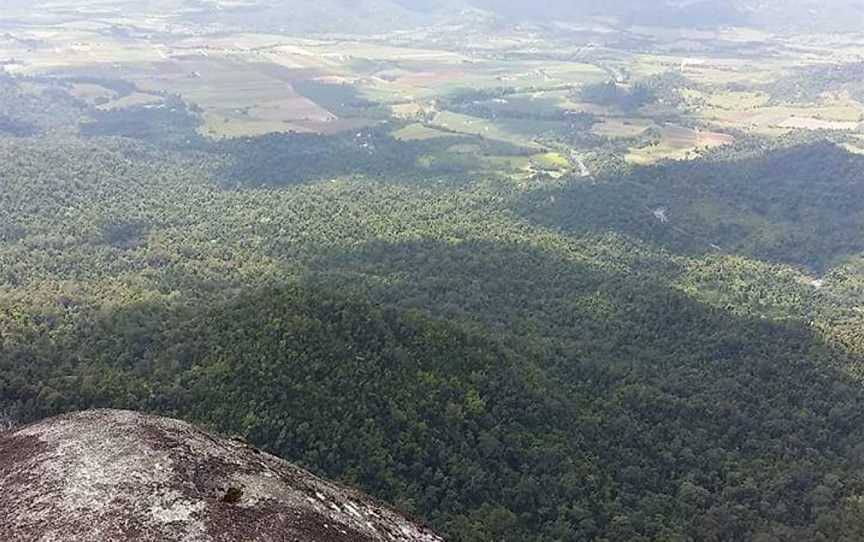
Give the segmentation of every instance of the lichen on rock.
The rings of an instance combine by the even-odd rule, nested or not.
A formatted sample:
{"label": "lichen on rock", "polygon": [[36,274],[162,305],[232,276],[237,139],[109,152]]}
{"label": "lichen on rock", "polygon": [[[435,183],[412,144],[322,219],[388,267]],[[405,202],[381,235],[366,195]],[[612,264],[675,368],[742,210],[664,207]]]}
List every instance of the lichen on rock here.
{"label": "lichen on rock", "polygon": [[318,478],[298,467],[237,440],[219,437],[181,421],[116,410],[95,410],[53,418],[0,435],[0,522],[7,542],[156,541],[208,542],[212,541],[335,542],[442,542],[442,538],[362,493]]}

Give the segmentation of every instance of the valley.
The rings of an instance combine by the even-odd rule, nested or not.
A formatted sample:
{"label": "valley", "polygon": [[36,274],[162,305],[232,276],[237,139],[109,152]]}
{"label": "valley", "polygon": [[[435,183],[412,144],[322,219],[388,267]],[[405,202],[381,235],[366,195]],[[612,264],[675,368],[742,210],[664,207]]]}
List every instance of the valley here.
{"label": "valley", "polygon": [[[864,537],[864,150],[864,25],[824,29],[825,11],[779,13],[773,0],[710,24],[659,24],[618,2],[569,17],[571,6],[549,1],[527,15],[499,2],[316,2],[43,0],[38,7],[12,0],[0,16],[0,422],[20,423],[87,408],[127,408],[189,421],[244,438],[319,475],[354,485],[457,542],[706,541],[857,541]],[[690,20],[701,13],[666,1],[658,12]],[[855,4],[834,0],[838,11],[854,21]],[[784,21],[780,28],[761,22],[771,13]]]}

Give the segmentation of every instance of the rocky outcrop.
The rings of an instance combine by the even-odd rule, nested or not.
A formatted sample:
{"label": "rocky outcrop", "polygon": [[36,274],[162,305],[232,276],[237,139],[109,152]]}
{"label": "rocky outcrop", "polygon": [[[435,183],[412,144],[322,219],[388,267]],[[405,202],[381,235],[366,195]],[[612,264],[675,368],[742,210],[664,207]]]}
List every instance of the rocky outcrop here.
{"label": "rocky outcrop", "polygon": [[217,436],[180,421],[115,410],[95,410],[53,418],[0,435],[0,537],[4,542],[35,541],[89,542],[160,541],[207,542],[211,541],[336,542],[442,542],[437,535],[359,492],[321,479],[298,467],[237,440]]}

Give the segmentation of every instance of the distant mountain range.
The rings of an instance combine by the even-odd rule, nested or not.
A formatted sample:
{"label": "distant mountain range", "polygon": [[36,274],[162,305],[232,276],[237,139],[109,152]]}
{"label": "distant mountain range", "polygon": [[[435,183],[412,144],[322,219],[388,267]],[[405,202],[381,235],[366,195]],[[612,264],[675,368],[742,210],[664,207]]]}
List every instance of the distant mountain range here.
{"label": "distant mountain range", "polygon": [[[857,15],[859,24],[864,13],[864,4],[859,0],[661,0],[653,3],[642,0],[544,0],[515,2],[507,0],[466,0],[469,4],[512,16],[532,17],[553,15],[560,17],[579,16],[587,14],[598,15],[605,14],[633,18],[642,16],[657,19],[663,16],[673,17],[671,22],[685,18],[700,18],[706,25],[725,20],[742,18],[748,21],[766,23],[795,20],[801,23],[815,19],[834,20],[839,23],[849,23],[857,21],[839,20],[851,15]],[[402,0],[401,5],[411,5],[411,0]]]}
{"label": "distant mountain range", "polygon": [[860,0],[728,0],[744,20],[757,25],[779,30],[794,28],[851,31],[864,31],[864,3]]}
{"label": "distant mountain range", "polygon": [[[239,7],[207,10],[207,16],[219,19],[227,17],[242,22],[280,25],[290,30],[343,31],[369,31],[402,28],[455,19],[464,13],[466,9],[481,10],[491,18],[508,23],[566,21],[588,16],[612,16],[627,24],[699,27],[711,27],[731,25],[757,26],[779,31],[805,28],[821,30],[864,30],[864,3],[859,0],[662,0],[658,2],[646,2],[642,0],[424,0],[319,0],[313,3],[291,1],[262,0],[252,3],[255,8]],[[213,6],[219,3],[194,0],[200,6]]]}
{"label": "distant mountain range", "polygon": [[[860,0],[663,0],[652,2],[641,0],[538,0],[534,1],[490,0],[466,0],[473,6],[489,10],[505,17],[535,20],[540,19],[566,19],[588,15],[609,15],[631,24],[710,27],[721,25],[755,25],[779,30],[804,27],[817,27],[825,29],[864,30],[864,3]],[[411,4],[411,0],[403,0],[401,4]]]}
{"label": "distant mountain range", "polygon": [[472,25],[479,19],[500,24],[539,23],[580,20],[587,16],[609,16],[629,25],[651,25],[705,28],[734,25],[763,27],[775,31],[810,30],[833,31],[864,31],[864,0],[623,0],[318,0],[311,2],[296,0],[119,0],[111,3],[100,0],[37,0],[35,4],[21,0],[4,0],[4,8],[11,19],[48,21],[48,13],[68,15],[73,12],[140,14],[173,14],[191,22],[221,24],[234,27],[295,33],[369,33],[402,29],[433,24],[465,21],[470,12]]}

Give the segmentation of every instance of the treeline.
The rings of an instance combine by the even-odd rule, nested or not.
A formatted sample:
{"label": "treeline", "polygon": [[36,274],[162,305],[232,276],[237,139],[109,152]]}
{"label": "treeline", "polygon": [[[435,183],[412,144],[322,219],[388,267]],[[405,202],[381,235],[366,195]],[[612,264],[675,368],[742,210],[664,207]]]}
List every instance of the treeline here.
{"label": "treeline", "polygon": [[[507,119],[566,122],[572,131],[588,131],[597,121],[596,116],[589,113],[569,111],[559,108],[554,101],[549,105],[548,99],[532,97],[533,89],[518,89],[511,87],[500,87],[491,89],[466,89],[457,91],[441,100],[439,106],[443,109],[486,119]],[[527,95],[534,104],[516,108],[499,107],[511,100],[525,100]],[[544,88],[543,92],[566,91],[570,90],[569,86],[557,88]]]}
{"label": "treeline", "polygon": [[655,102],[657,98],[656,94],[646,85],[638,84],[628,88],[613,81],[604,82],[584,86],[575,94],[575,98],[579,100],[600,105],[615,107],[628,112],[634,112],[643,106]]}
{"label": "treeline", "polygon": [[23,89],[17,79],[7,76],[0,69],[0,135],[23,137],[33,136],[48,131],[68,131],[75,128],[80,121],[85,107],[73,98],[64,90],[52,84],[42,85],[34,83],[30,89]]}
{"label": "treeline", "polygon": [[838,92],[846,89],[854,99],[864,102],[864,62],[857,63],[817,65],[799,69],[794,73],[771,84],[768,89],[772,101],[780,103],[786,102],[801,103],[807,103],[818,102],[823,94],[827,92]]}

